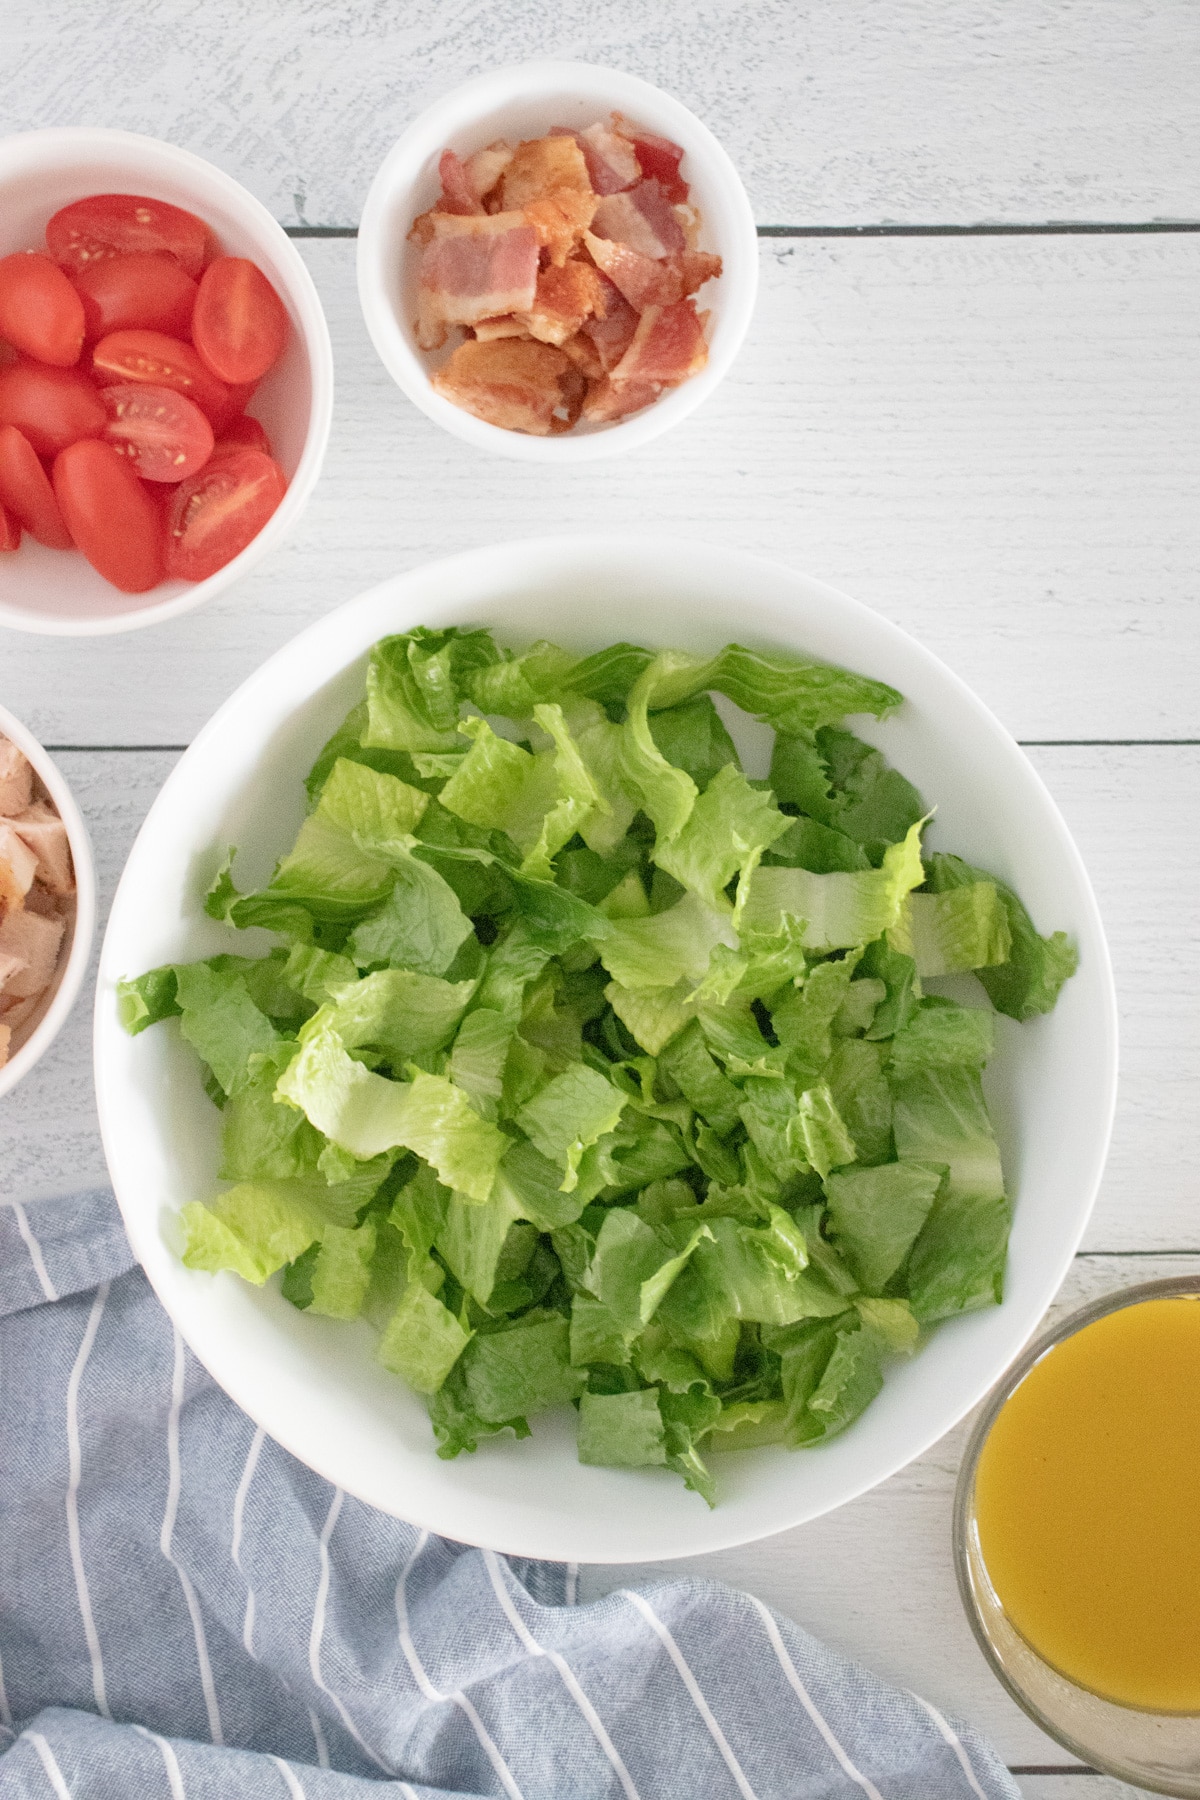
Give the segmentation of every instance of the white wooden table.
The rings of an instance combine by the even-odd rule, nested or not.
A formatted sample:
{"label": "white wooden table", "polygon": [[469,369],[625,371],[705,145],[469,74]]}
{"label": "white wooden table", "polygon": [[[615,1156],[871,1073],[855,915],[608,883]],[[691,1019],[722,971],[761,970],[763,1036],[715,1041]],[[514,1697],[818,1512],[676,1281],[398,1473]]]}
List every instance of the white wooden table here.
{"label": "white wooden table", "polygon": [[[1200,557],[1200,165],[1200,8],[1188,0],[687,0],[559,0],[269,0],[5,0],[0,10],[0,132],[79,122],[137,128],[191,147],[242,179],[299,239],[332,326],[339,395],[324,480],[290,543],[231,593],[179,623],[108,640],[57,641],[0,632],[0,698],[54,749],[90,820],[106,898],[157,787],[199,725],[244,676],[306,623],[390,573],[471,544],[548,531],[649,526],[754,548],[846,588],[912,631],[952,665],[1026,744],[1078,838],[1106,916],[1122,999],[1124,1074],[1114,1147],[1098,1208],[1061,1302],[1200,1263],[1195,1102],[1200,1065],[1198,590]],[[667,86],[713,126],[744,175],[761,228],[762,298],[744,355],[715,398],[674,433],[626,460],[555,477],[478,456],[428,422],[396,390],[369,346],[354,291],[354,227],[373,169],[415,110],[482,67],[544,53],[611,62]],[[686,1566],[745,1586],[833,1643],[989,1732],[1034,1800],[1098,1800],[1135,1791],[1080,1770],[1006,1699],[977,1652],[954,1593],[948,1528],[962,1430],[873,1493],[812,1526]],[[52,1052],[0,1109],[0,1169],[22,1198],[104,1178],[91,1095],[87,996]],[[586,1574],[593,1594],[628,1576],[608,1568]]]}

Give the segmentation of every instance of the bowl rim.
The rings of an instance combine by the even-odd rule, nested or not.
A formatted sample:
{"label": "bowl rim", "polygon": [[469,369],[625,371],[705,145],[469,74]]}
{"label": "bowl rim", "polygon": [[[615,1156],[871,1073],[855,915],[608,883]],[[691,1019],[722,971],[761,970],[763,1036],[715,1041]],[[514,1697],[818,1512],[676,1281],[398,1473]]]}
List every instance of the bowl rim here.
{"label": "bowl rim", "polygon": [[[1082,1761],[1094,1765],[1099,1772],[1170,1795],[1178,1789],[1154,1786],[1144,1769],[1110,1760],[1050,1718],[1012,1675],[990,1639],[979,1610],[970,1565],[971,1531],[974,1513],[974,1487],[980,1457],[1000,1412],[1037,1363],[1066,1341],[1102,1318],[1158,1298],[1200,1298],[1200,1271],[1189,1275],[1162,1277],[1112,1290],[1072,1310],[1052,1327],[1034,1338],[1008,1367],[982,1404],[960,1461],[952,1512],[952,1550],[956,1580],[963,1609],[982,1654],[1000,1685],[1033,1722]],[[1033,1644],[1022,1638],[1030,1652],[1063,1683],[1082,1693],[1090,1693],[1070,1676],[1048,1663]],[[1094,1694],[1093,1698],[1121,1711],[1143,1712]],[[981,1551],[979,1561],[986,1572]]]}
{"label": "bowl rim", "polygon": [[28,1038],[0,1069],[0,1099],[14,1088],[45,1053],[61,1029],[76,1002],[89,965],[96,924],[96,880],[94,854],[84,818],[68,784],[49,754],[22,722],[0,704],[0,733],[18,746],[45,785],[66,828],[76,879],[76,909],[71,942],[65,960],[60,960],[57,985],[47,1009]]}
{"label": "bowl rim", "polygon": [[[759,269],[757,231],[748,196],[731,158],[707,125],[673,95],[633,74],[580,60],[544,58],[487,70],[443,94],[414,118],[388,152],[372,180],[360,217],[357,253],[357,282],[361,310],[375,350],[395,383],[427,417],[474,447],[521,461],[566,465],[603,459],[650,442],[692,413],[718,387],[741,350],[756,304]],[[669,135],[689,138],[685,153],[703,157],[708,175],[721,186],[737,220],[731,243],[721,245],[729,304],[722,313],[725,342],[703,371],[638,414],[594,432],[541,438],[498,427],[475,417],[435,392],[420,354],[411,345],[386,291],[383,269],[386,212],[395,191],[410,192],[427,150],[423,140],[435,134],[445,139],[463,128],[453,123],[440,135],[433,130],[446,114],[458,116],[469,109],[482,116],[528,87],[529,97],[572,85],[611,110],[641,112]]]}
{"label": "bowl rim", "polygon": [[297,523],[319,479],[330,437],[334,387],[333,351],[327,321],[313,278],[288,233],[249,189],[213,162],[165,139],[112,127],[67,126],[44,128],[0,136],[0,193],[5,182],[7,157],[20,146],[57,151],[77,149],[84,160],[89,151],[119,151],[156,158],[155,167],[145,170],[150,183],[159,169],[177,170],[182,181],[203,170],[205,181],[215,181],[238,206],[247,210],[289,275],[288,300],[298,316],[301,342],[309,368],[312,393],[303,451],[282,503],[249,545],[217,573],[162,601],[102,615],[73,615],[24,609],[9,600],[0,602],[0,627],[46,636],[71,637],[110,635],[154,625],[189,613],[238,580],[282,541]]}
{"label": "bowl rim", "polygon": [[[137,837],[116,894],[100,962],[95,1009],[95,1077],[101,1133],[113,1181],[136,1255],[142,1242],[158,1246],[159,1220],[133,1195],[121,1195],[131,1178],[121,1165],[119,1120],[108,1087],[117,1081],[113,1061],[105,1055],[106,1039],[118,1042],[113,941],[159,811],[173,805],[177,773],[188,759],[224,737],[237,711],[271,691],[279,671],[327,638],[332,655],[328,678],[357,660],[380,632],[375,630],[347,656],[341,649],[350,615],[370,615],[385,602],[399,616],[411,596],[434,577],[472,577],[486,591],[497,553],[534,564],[540,577],[560,559],[571,572],[607,557],[643,558],[703,554],[705,563],[743,581],[754,572],[830,605],[846,619],[869,622],[876,649],[892,647],[915,656],[972,711],[984,740],[1018,764],[1053,820],[1060,850],[1076,884],[1080,929],[1090,931],[1093,977],[1103,1016],[1103,1064],[1094,1088],[1096,1129],[1089,1156],[1080,1163],[1080,1202],[1054,1260],[1039,1259],[1039,1276],[1021,1311],[998,1309],[1008,1321],[1002,1368],[1022,1351],[1069,1268],[1094,1206],[1111,1137],[1117,1077],[1117,1009],[1111,962],[1097,903],[1082,858],[1045,784],[1015,741],[968,685],[922,644],[885,617],[841,591],[774,560],[730,547],[622,533],[611,536],[566,534],[478,547],[390,577],[318,620],[261,664],[209,720],[164,785]],[[703,1543],[680,1543],[664,1530],[636,1560],[661,1560],[729,1548],[799,1525],[870,1490],[924,1453],[977,1405],[997,1378],[995,1356],[986,1375],[971,1377],[968,1390],[929,1408],[929,1422],[898,1450],[890,1447],[871,1470],[856,1472],[835,1501],[799,1501],[789,1515],[750,1529],[730,1513],[710,1515]],[[495,1529],[489,1536],[472,1517],[470,1533],[460,1520],[419,1514],[414,1522],[509,1553],[602,1563],[631,1561],[629,1549],[575,1549],[569,1522],[554,1547]],[[350,1492],[344,1472],[299,1443],[299,1432],[263,1417],[259,1422],[298,1458]],[[249,1415],[259,1419],[258,1403],[226,1372],[218,1380]],[[763,605],[755,626],[766,636],[786,616],[778,597]],[[319,690],[318,683],[293,699],[291,717]],[[170,1313],[173,1298],[162,1291],[153,1268],[145,1270]],[[192,1344],[196,1355],[209,1369],[210,1346]],[[360,1497],[389,1511],[387,1500],[373,1492]],[[462,1510],[472,1512],[471,1497],[464,1494]],[[410,1497],[405,1516],[415,1517]]]}

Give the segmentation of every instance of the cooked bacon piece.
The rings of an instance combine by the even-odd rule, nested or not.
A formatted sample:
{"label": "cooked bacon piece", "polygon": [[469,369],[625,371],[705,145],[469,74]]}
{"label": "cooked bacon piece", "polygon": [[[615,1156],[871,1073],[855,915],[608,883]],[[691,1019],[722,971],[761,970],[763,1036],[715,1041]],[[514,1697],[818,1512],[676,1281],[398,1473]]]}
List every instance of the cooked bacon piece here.
{"label": "cooked bacon piece", "polygon": [[560,347],[589,382],[597,380],[606,372],[595,342],[582,330],[569,338]]}
{"label": "cooked bacon piece", "polygon": [[424,349],[438,348],[445,340],[446,324],[473,324],[482,319],[527,310],[534,302],[538,268],[538,237],[521,213],[469,216],[434,214],[434,236],[421,255],[417,340]]}
{"label": "cooked bacon piece", "polygon": [[583,241],[597,267],[612,281],[632,307],[639,312],[651,305],[668,305],[682,298],[682,276],[672,261],[647,257],[623,244],[586,232]]}
{"label": "cooked bacon piece", "polygon": [[551,266],[539,273],[534,306],[520,317],[531,335],[544,343],[560,346],[577,333],[584,321],[604,305],[603,279],[593,264],[572,259],[560,267]]}
{"label": "cooked bacon piece", "polygon": [[6,979],[4,998],[20,1000],[40,995],[53,979],[65,925],[64,920],[47,918],[23,909],[10,909],[0,923],[0,955],[18,959],[24,966]]}
{"label": "cooked bacon piece", "polygon": [[465,167],[470,190],[478,201],[485,202],[513,158],[513,150],[504,141],[498,141],[466,159]]}
{"label": "cooked bacon piece", "polygon": [[631,187],[643,177],[631,141],[598,121],[581,132],[562,126],[553,127],[550,136],[570,136],[576,141],[584,158],[590,183],[594,191],[601,196],[611,195]]}
{"label": "cooked bacon piece", "polygon": [[597,307],[597,315],[585,321],[581,329],[595,346],[603,371],[608,371],[616,365],[629,347],[638,324],[638,313],[612,281],[605,275],[599,274],[602,290],[602,307]]}
{"label": "cooked bacon piece", "polygon": [[630,346],[609,377],[615,385],[653,383],[669,386],[677,385],[699,372],[706,365],[708,354],[702,319],[697,315],[693,301],[687,299],[665,307],[650,307],[643,313]]}
{"label": "cooked bacon piece", "polygon": [[447,149],[442,152],[439,162],[439,173],[443,192],[436,209],[446,214],[467,216],[483,214],[484,209],[471,185],[466,165],[452,150]]}
{"label": "cooked bacon piece", "polygon": [[481,320],[473,328],[476,339],[483,342],[488,342],[506,338],[530,338],[532,335],[525,323],[514,315],[509,314],[496,318]]}
{"label": "cooked bacon piece", "polygon": [[442,396],[480,418],[502,428],[542,436],[569,426],[571,409],[582,386],[582,376],[560,349],[532,341],[506,339],[492,342],[469,340],[458,347],[445,365],[431,376],[432,385]]}
{"label": "cooked bacon piece", "polygon": [[23,810],[29,806],[32,796],[32,767],[16,745],[6,737],[0,736],[0,816],[10,816]]}
{"label": "cooked bacon piece", "polygon": [[671,260],[680,273],[683,297],[693,293],[708,280],[720,277],[723,266],[721,255],[701,251],[684,250]]}
{"label": "cooked bacon piece", "polygon": [[503,175],[501,198],[505,210],[516,210],[566,189],[591,193],[591,188],[584,156],[574,137],[549,136],[519,143]]}
{"label": "cooked bacon piece", "polygon": [[524,216],[537,233],[539,244],[547,250],[550,264],[561,268],[585,236],[597,203],[595,195],[590,191],[563,188],[540,199],[528,203],[524,209]]}
{"label": "cooked bacon piece", "polygon": [[686,248],[686,237],[662,186],[656,179],[641,182],[631,190],[611,195],[599,201],[594,214],[593,229],[598,237],[623,243],[647,258],[657,258],[681,252]]}
{"label": "cooked bacon piece", "polygon": [[651,132],[630,128],[629,133],[637,160],[644,176],[649,179],[656,179],[661,183],[669,200],[673,202],[686,202],[689,197],[688,184],[680,177],[679,168],[684,152],[681,147],[671,141]]}
{"label": "cooked bacon piece", "polygon": [[615,383],[609,375],[590,382],[582,410],[582,417],[590,423],[610,423],[639,411],[657,399],[662,391],[658,384],[635,382]]}

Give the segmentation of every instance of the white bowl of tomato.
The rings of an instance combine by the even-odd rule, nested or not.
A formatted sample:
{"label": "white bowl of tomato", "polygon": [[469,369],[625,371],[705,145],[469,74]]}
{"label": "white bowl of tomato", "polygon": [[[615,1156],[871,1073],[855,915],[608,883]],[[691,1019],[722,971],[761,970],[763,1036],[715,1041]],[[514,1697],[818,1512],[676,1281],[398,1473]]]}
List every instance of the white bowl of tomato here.
{"label": "white bowl of tomato", "polygon": [[283,229],[244,187],[202,158],[158,140],[117,130],[72,127],[0,138],[0,625],[46,634],[86,635],[130,629],[180,615],[227,587],[280,543],[299,517],[318,478],[330,430],[334,371],[328,329],[311,276]]}

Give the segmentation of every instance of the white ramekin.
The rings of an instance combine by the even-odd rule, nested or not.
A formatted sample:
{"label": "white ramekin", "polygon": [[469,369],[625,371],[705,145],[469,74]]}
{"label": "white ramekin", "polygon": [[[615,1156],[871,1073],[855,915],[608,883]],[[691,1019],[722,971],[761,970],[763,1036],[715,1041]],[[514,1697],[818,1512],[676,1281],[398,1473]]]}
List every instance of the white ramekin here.
{"label": "white ramekin", "polygon": [[66,203],[102,192],[141,193],[194,211],[213,228],[226,252],[254,260],[278,290],[293,324],[292,338],[283,357],[264,379],[247,409],[262,421],[290,484],[282,504],[248,547],[217,573],[201,582],[165,581],[144,594],[126,594],[111,585],[79,554],[48,549],[29,538],[0,567],[0,626],[59,636],[106,634],[155,623],[188,612],[236,581],[280,543],[298,520],[319,476],[329,435],[333,392],[333,361],[328,329],[315,287],[298,251],[266,209],[233,178],[195,154],[154,138],[105,128],[65,128],[24,133],[0,139],[0,256],[42,244],[47,220]]}
{"label": "white ramekin", "polygon": [[[695,411],[721,381],[739,351],[753,313],[758,279],[757,234],[748,198],[730,158],[708,128],[679,101],[636,76],[583,63],[538,61],[495,70],[457,87],[422,113],[391,150],[372,183],[360,222],[358,249],[358,292],[367,327],[381,359],[397,384],[431,419],[474,446],[525,461],[564,465],[613,456],[650,441]],[[417,255],[406,237],[415,217],[433,204],[439,192],[438,157],[446,147],[466,155],[502,137],[513,141],[541,135],[557,124],[581,128],[614,112],[684,147],[682,170],[702,221],[699,247],[721,254],[724,273],[701,290],[697,305],[711,311],[708,364],[702,372],[629,419],[541,439],[482,422],[436,393],[430,382],[430,358],[417,347],[415,332]]]}
{"label": "white ramekin", "polygon": [[46,789],[65,826],[73,860],[76,885],[75,917],[70,937],[64,941],[48,1001],[43,999],[41,1016],[29,1037],[0,1069],[0,1098],[14,1088],[51,1045],[74,1005],[87,970],[96,923],[96,889],[94,859],[86,826],[79,808],[63,776],[42,747],[22,723],[0,705],[0,735],[11,740],[26,757]]}

